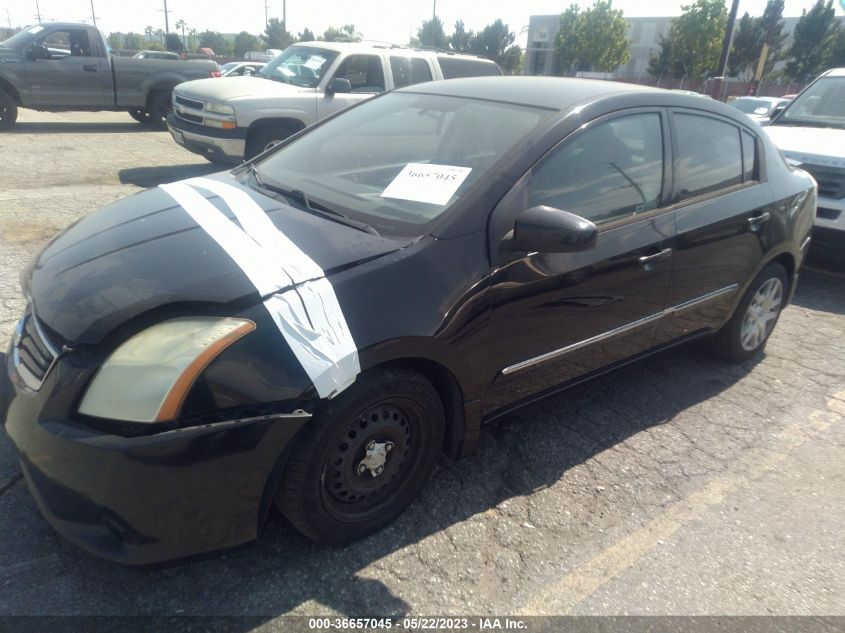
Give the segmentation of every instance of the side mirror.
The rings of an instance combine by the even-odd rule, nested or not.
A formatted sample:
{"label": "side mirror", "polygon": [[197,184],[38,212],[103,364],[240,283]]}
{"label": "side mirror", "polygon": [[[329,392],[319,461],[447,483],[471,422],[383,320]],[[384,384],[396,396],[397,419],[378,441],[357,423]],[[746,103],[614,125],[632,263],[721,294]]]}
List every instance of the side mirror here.
{"label": "side mirror", "polygon": [[598,229],[595,224],[581,217],[559,209],[547,206],[536,206],[525,211],[516,218],[509,250],[516,250],[530,252],[574,252],[587,250],[595,246],[598,234]]}
{"label": "side mirror", "polygon": [[337,93],[352,93],[352,88],[351,83],[348,79],[336,77],[331,82],[326,89],[326,94],[333,95]]}
{"label": "side mirror", "polygon": [[32,61],[39,59],[49,59],[50,56],[48,48],[42,44],[34,44],[26,51],[26,59]]}

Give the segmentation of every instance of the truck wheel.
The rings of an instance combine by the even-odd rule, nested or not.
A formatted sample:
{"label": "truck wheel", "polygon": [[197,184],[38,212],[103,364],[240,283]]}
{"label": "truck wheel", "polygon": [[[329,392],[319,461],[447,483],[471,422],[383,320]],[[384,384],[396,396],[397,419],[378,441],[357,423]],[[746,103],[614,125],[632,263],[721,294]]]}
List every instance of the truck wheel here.
{"label": "truck wheel", "polygon": [[166,129],[166,117],[172,111],[171,96],[171,92],[162,90],[153,92],[148,99],[148,103],[147,111],[150,116],[150,122],[157,127],[162,129]]}
{"label": "truck wheel", "polygon": [[265,128],[258,131],[248,140],[246,150],[246,160],[250,159],[263,152],[286,139],[297,131],[291,125],[273,125],[275,126]]}
{"label": "truck wheel", "polygon": [[131,117],[137,121],[146,124],[151,123],[151,118],[149,113],[146,109],[142,108],[135,108],[128,111]]}
{"label": "truck wheel", "polygon": [[14,99],[7,93],[1,90],[0,91],[0,130],[7,130],[13,127],[17,118],[17,105]]}

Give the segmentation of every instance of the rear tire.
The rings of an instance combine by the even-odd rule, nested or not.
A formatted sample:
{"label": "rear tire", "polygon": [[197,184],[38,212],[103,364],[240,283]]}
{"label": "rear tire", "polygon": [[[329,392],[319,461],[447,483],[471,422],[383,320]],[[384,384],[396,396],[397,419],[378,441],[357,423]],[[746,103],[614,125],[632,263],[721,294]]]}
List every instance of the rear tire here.
{"label": "rear tire", "polygon": [[170,91],[159,90],[154,92],[149,96],[146,109],[149,114],[151,123],[161,129],[166,129],[166,117],[172,111],[171,96]]}
{"label": "rear tire", "polygon": [[435,466],[442,448],[445,426],[443,406],[433,385],[420,374],[408,368],[396,366],[377,368],[360,375],[354,384],[337,397],[324,403],[295,441],[275,496],[276,505],[298,530],[313,540],[324,543],[344,543],[370,534],[395,519],[414,499]]}
{"label": "rear tire", "polygon": [[788,295],[788,285],[786,272],[783,266],[777,263],[771,263],[762,270],[749,286],[732,317],[714,336],[714,348],[717,354],[727,360],[734,362],[742,362],[758,355],[762,352],[778,320]]}
{"label": "rear tire", "polygon": [[13,97],[4,91],[0,90],[0,131],[11,129],[15,124],[17,118],[18,110],[17,105]]}
{"label": "rear tire", "polygon": [[140,123],[147,124],[152,123],[151,118],[149,113],[146,109],[142,108],[136,108],[134,109],[129,109],[128,112],[131,117]]}
{"label": "rear tire", "polygon": [[297,131],[293,126],[280,124],[258,130],[249,139],[247,143],[245,159],[248,160],[286,139]]}

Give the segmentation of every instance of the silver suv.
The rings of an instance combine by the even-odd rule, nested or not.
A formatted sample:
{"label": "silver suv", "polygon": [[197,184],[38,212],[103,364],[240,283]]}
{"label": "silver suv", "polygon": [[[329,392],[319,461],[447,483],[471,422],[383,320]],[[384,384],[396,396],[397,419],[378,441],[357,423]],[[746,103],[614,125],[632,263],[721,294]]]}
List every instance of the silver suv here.
{"label": "silver suv", "polygon": [[167,118],[168,127],[175,141],[187,149],[214,162],[237,162],[254,156],[307,126],[333,113],[384,91],[426,81],[475,76],[502,75],[497,63],[481,57],[366,43],[319,42],[299,43],[288,48],[252,76],[236,77],[225,80],[200,80],[181,83],[173,91],[173,113]]}

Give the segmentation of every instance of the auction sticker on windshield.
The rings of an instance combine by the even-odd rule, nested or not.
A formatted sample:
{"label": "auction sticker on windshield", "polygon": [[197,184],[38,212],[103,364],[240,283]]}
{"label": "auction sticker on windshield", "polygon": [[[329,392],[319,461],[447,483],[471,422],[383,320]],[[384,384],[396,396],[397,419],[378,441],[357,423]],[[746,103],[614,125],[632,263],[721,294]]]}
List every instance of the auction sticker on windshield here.
{"label": "auction sticker on windshield", "polygon": [[439,205],[445,205],[464,181],[473,169],[468,167],[418,163],[408,163],[385,189],[381,196],[387,198],[393,198]]}

